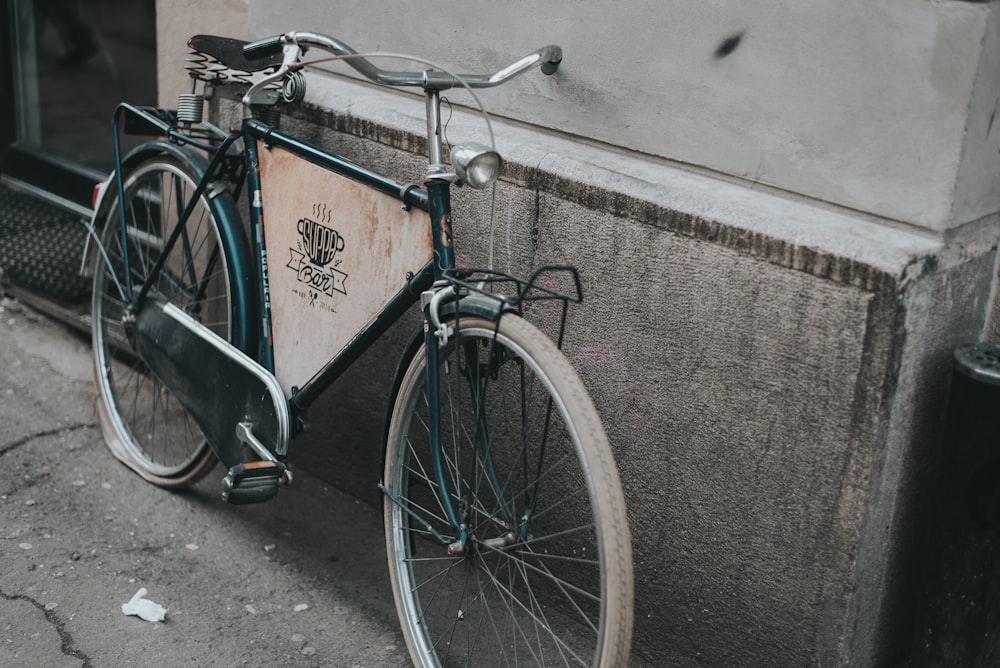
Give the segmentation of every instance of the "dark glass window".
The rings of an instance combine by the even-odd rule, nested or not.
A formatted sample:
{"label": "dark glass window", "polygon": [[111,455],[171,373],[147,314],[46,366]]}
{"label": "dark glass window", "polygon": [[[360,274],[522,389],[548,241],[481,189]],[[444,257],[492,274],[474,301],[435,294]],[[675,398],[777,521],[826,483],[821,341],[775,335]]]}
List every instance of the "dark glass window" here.
{"label": "dark glass window", "polygon": [[12,0],[8,6],[9,63],[13,124],[6,132],[14,138],[2,165],[3,176],[23,181],[76,201],[87,194],[87,183],[110,171],[113,163],[111,121],[115,106],[122,100],[153,106],[156,102],[155,0]]}

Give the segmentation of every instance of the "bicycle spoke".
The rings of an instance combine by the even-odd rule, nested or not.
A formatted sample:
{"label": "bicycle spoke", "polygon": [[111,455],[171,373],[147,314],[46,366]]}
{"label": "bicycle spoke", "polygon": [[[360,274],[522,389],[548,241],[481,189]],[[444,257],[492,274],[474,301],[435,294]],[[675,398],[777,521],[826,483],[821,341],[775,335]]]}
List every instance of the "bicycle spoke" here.
{"label": "bicycle spoke", "polygon": [[[444,561],[441,554],[415,555],[418,540],[430,544],[402,509],[386,503],[386,522],[393,579],[408,642],[417,665],[468,666],[543,665],[595,665],[597,652],[618,642],[621,624],[607,606],[609,596],[629,592],[604,560],[596,517],[603,511],[609,492],[594,481],[583,457],[591,443],[576,440],[579,428],[567,421],[566,401],[552,401],[553,387],[532,356],[504,334],[504,327],[468,317],[455,326],[454,340],[440,352],[440,409],[442,462],[449,492],[466,539],[449,547],[456,552],[456,561]],[[449,527],[439,484],[431,464],[425,358],[422,354],[406,374],[392,421],[386,459],[385,484],[418,513],[442,527]],[[602,522],[616,531],[625,521],[602,517]],[[442,508],[430,515],[427,508]]]}
{"label": "bicycle spoke", "polygon": [[583,623],[590,627],[592,631],[596,633],[598,629],[592,622],[589,616],[579,605],[569,591],[571,591],[594,602],[600,602],[599,594],[586,591],[567,581],[554,575],[544,565],[538,566],[529,563],[524,558],[511,558],[526,570],[531,570],[545,577],[560,590],[565,600],[571,604]]}
{"label": "bicycle spoke", "polygon": [[[515,607],[520,609],[527,614],[532,621],[536,623],[545,621],[535,614],[515,593],[512,586],[507,588],[491,573],[488,572],[494,585],[503,592],[507,596],[503,599],[511,614],[512,621],[516,615],[513,614]],[[548,635],[559,647],[564,648],[568,651],[570,650],[569,646],[563,640],[553,633],[547,623],[542,625],[549,630]],[[530,595],[531,588],[527,584],[527,577],[525,574],[524,583]],[[583,665],[588,665],[582,658],[576,656],[577,660]],[[520,632],[520,625],[517,625]]]}

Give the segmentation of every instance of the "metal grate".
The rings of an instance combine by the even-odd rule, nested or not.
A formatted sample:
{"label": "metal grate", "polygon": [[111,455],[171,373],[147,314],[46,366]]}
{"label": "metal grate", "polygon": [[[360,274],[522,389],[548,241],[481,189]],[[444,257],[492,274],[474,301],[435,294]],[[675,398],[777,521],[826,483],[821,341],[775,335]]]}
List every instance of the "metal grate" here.
{"label": "metal grate", "polygon": [[13,284],[59,302],[71,304],[85,300],[90,290],[90,281],[78,275],[86,236],[86,229],[81,223],[81,217],[27,194],[0,185],[0,272]]}

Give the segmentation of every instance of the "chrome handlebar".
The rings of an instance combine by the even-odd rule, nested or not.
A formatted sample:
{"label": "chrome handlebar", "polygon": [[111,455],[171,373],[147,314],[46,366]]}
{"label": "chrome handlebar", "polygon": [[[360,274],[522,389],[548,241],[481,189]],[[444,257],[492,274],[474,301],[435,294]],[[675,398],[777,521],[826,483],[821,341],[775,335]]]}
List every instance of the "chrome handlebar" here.
{"label": "chrome handlebar", "polygon": [[248,44],[244,48],[244,56],[251,61],[284,51],[284,59],[279,71],[281,75],[294,68],[300,56],[310,47],[318,48],[338,56],[347,56],[346,63],[370,81],[389,86],[411,86],[440,91],[460,86],[475,88],[486,88],[501,85],[538,65],[544,74],[551,75],[557,70],[562,58],[562,51],[559,46],[549,45],[525,56],[493,74],[464,74],[452,75],[441,71],[429,70],[420,72],[383,70],[370,62],[345,43],[326,35],[305,31],[294,31]]}

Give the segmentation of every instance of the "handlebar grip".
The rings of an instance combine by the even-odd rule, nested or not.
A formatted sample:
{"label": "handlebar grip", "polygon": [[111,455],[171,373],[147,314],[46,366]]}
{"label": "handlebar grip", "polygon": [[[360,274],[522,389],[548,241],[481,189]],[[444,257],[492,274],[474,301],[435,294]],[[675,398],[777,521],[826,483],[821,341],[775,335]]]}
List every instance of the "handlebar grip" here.
{"label": "handlebar grip", "polygon": [[243,49],[243,55],[248,60],[259,60],[282,53],[283,41],[282,42],[283,35],[278,35],[247,44]]}

